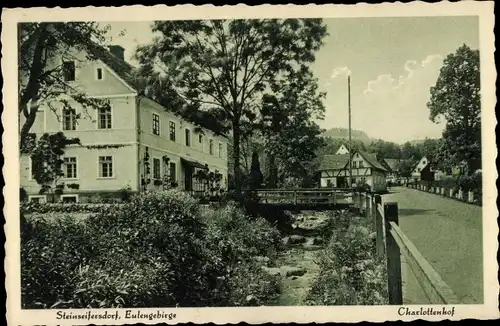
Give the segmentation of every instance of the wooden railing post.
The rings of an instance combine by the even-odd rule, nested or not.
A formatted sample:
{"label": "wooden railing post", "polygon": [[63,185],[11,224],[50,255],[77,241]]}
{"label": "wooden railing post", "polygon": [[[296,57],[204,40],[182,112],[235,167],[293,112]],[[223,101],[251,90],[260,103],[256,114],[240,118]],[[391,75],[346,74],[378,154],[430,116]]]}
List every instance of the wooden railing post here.
{"label": "wooden railing post", "polygon": [[375,195],[375,220],[376,242],[376,253],[379,258],[384,256],[385,250],[384,238],[383,229],[384,228],[383,221],[383,217],[380,213],[378,209],[378,205],[381,205],[381,196],[379,195]]}
{"label": "wooden railing post", "polygon": [[367,193],[366,192],[365,201],[365,214],[366,218],[370,218],[371,211],[370,206],[371,198],[369,194]]}
{"label": "wooden railing post", "polygon": [[297,205],[297,192],[298,191],[294,190],[294,205]]}
{"label": "wooden railing post", "polygon": [[377,211],[376,196],[378,195],[373,194],[371,200],[371,213],[372,225],[372,229],[375,233],[376,231],[376,219]]}
{"label": "wooden railing post", "polygon": [[392,222],[398,226],[398,208],[397,203],[392,202],[388,203],[385,203],[384,207],[386,238],[387,262],[387,271],[389,299],[389,305],[402,305],[403,303],[401,268],[401,256],[398,244],[390,233],[391,227],[389,222]]}

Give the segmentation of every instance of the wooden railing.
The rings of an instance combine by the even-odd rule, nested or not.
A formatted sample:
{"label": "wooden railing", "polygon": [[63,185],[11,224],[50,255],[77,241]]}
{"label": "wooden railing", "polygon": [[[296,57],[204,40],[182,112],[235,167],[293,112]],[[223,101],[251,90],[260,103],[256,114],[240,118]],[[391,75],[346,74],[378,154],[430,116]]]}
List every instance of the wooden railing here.
{"label": "wooden railing", "polygon": [[398,224],[398,205],[394,202],[389,202],[382,204],[380,195],[375,195],[368,193],[355,192],[353,196],[353,207],[360,213],[371,219],[374,231],[376,232],[376,255],[380,258],[386,257],[387,265],[387,280],[389,296],[389,304],[394,305],[403,305],[403,299],[402,280],[401,271],[401,255],[404,255],[406,261],[426,296],[431,304],[458,304],[460,302],[454,293],[422,255],[401,229]]}
{"label": "wooden railing", "polygon": [[255,191],[260,200],[258,201],[263,204],[278,204],[301,205],[309,205],[322,204],[335,205],[339,203],[348,203],[352,202],[352,194],[351,189],[343,188],[304,188],[302,189],[260,189]]}

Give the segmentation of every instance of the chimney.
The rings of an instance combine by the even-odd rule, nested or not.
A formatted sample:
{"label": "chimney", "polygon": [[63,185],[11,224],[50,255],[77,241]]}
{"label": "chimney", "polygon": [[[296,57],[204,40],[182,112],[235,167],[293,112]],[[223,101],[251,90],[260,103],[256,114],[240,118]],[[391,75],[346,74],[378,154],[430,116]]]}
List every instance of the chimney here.
{"label": "chimney", "polygon": [[124,57],[124,53],[125,49],[122,46],[118,45],[112,45],[110,46],[109,47],[109,51],[116,57],[123,61],[125,61]]}

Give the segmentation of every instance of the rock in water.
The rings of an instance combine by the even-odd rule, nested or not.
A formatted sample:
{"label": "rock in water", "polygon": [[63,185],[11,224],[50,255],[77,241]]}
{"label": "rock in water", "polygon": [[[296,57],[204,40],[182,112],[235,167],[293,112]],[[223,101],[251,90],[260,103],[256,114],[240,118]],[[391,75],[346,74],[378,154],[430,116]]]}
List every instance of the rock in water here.
{"label": "rock in water", "polygon": [[324,242],[323,238],[319,237],[315,237],[313,240],[312,244],[315,245],[320,245],[324,243]]}
{"label": "rock in water", "polygon": [[288,240],[288,243],[291,244],[301,244],[305,242],[306,242],[306,238],[302,236],[298,235],[291,235]]}
{"label": "rock in water", "polygon": [[282,269],[282,276],[283,274],[287,277],[289,277],[298,276],[296,277],[303,276],[307,272],[304,268],[285,266],[283,266]]}
{"label": "rock in water", "polygon": [[266,264],[269,263],[270,260],[269,257],[261,256],[257,256],[253,259],[257,262]]}

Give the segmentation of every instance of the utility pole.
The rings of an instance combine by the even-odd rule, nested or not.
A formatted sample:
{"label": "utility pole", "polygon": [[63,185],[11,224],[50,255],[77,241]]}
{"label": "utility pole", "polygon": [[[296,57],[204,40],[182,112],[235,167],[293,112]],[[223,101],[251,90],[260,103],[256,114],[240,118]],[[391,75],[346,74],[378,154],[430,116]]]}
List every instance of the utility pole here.
{"label": "utility pole", "polygon": [[348,104],[349,124],[349,187],[352,188],[352,153],[351,134],[351,105],[350,86],[350,75],[348,75]]}

